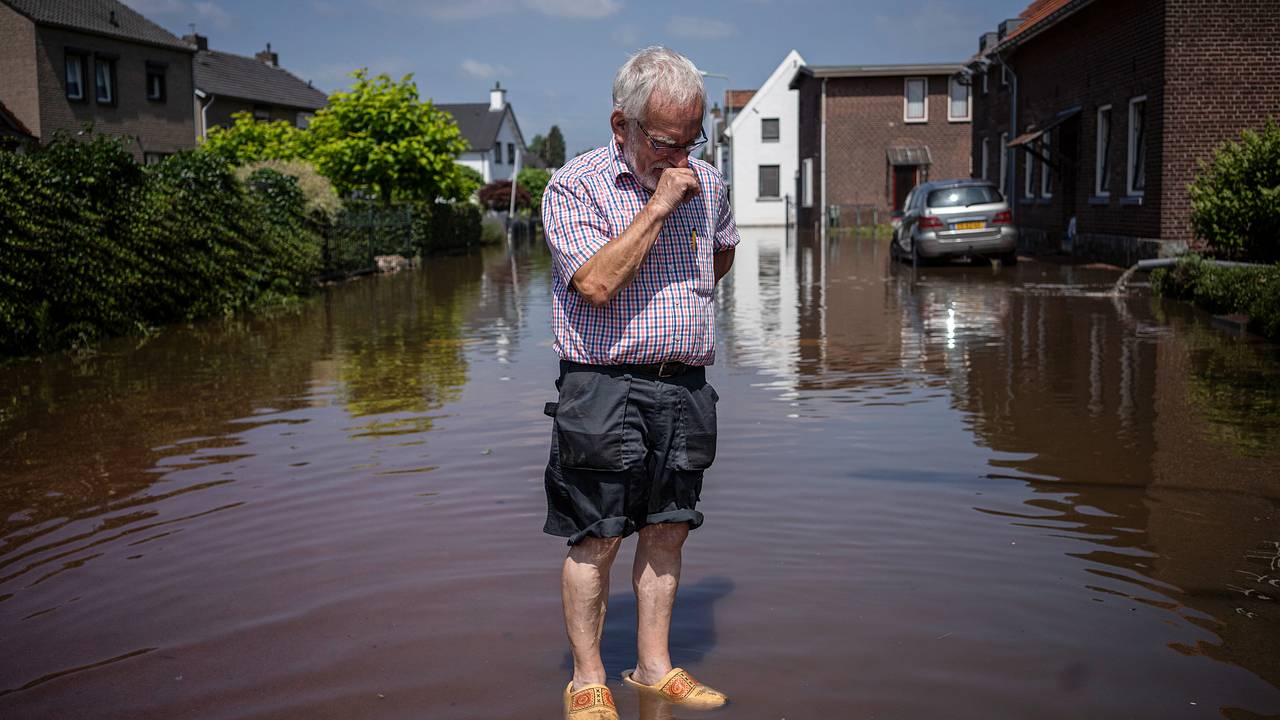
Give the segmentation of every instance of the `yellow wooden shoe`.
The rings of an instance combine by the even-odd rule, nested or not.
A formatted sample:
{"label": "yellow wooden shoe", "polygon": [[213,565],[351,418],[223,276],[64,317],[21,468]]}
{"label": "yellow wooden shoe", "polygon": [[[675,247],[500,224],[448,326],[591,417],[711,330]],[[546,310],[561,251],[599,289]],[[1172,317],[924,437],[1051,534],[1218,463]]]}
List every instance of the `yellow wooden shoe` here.
{"label": "yellow wooden shoe", "polygon": [[659,681],[653,685],[643,685],[632,678],[633,669],[623,673],[622,680],[628,685],[643,693],[656,694],[667,702],[686,708],[700,710],[709,710],[725,705],[728,701],[727,696],[711,687],[701,684],[681,668],[674,668]]}
{"label": "yellow wooden shoe", "polygon": [[564,697],[565,720],[619,720],[617,709],[609,689],[603,685],[589,685],[577,691],[573,691],[573,685],[571,681],[565,690]]}

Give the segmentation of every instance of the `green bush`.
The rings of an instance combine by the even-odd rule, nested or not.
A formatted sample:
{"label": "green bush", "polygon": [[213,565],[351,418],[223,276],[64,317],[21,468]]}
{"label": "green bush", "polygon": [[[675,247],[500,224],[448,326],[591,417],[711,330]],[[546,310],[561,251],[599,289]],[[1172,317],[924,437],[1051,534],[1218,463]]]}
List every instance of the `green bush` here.
{"label": "green bush", "polygon": [[1152,274],[1153,289],[1160,295],[1193,302],[1209,312],[1217,314],[1241,313],[1250,317],[1250,328],[1270,338],[1280,339],[1280,264],[1263,267],[1226,267],[1214,266],[1198,256],[1189,256],[1170,269],[1159,269]]}
{"label": "green bush", "polygon": [[1268,121],[1261,133],[1245,130],[1239,142],[1228,142],[1220,148],[1189,189],[1192,211],[1192,225],[1196,235],[1207,241],[1212,249],[1224,255],[1265,262],[1280,261],[1280,126],[1274,119]]}
{"label": "green bush", "polygon": [[430,203],[418,205],[418,212],[415,217],[414,241],[419,253],[423,255],[457,253],[476,247],[481,244],[481,210],[471,203]]}
{"label": "green bush", "polygon": [[269,169],[294,178],[304,195],[307,216],[314,221],[324,223],[333,223],[342,211],[343,205],[332,184],[309,161],[296,160],[266,160],[255,162],[239,167],[236,171],[237,178],[242,182],[248,181],[249,176],[262,169]]}
{"label": "green bush", "polygon": [[540,214],[543,194],[551,176],[547,170],[539,168],[523,168],[517,175],[517,183],[527,190],[531,197],[531,205],[534,215]]}
{"label": "green bush", "polygon": [[98,137],[82,142],[64,137],[32,155],[0,154],[0,354],[42,353],[172,321],[227,314],[271,299],[305,293],[318,266],[319,238],[305,221],[305,202],[295,179],[267,170],[250,175],[247,192],[224,159],[212,153],[180,153],[144,170],[117,140]]}

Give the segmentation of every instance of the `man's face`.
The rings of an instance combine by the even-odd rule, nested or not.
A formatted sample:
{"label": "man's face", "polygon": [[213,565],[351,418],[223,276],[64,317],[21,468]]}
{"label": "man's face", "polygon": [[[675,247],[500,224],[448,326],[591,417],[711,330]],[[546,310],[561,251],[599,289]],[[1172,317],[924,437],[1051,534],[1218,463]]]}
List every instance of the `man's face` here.
{"label": "man's face", "polygon": [[639,123],[627,120],[619,109],[612,113],[611,122],[615,138],[622,148],[624,160],[642,185],[651,192],[655,190],[664,169],[675,167],[688,167],[689,160],[687,151],[655,151],[649,139],[664,144],[684,146],[695,141],[700,137],[703,109],[701,103],[695,102],[685,105],[676,105],[656,96],[651,98],[647,108],[646,119]]}

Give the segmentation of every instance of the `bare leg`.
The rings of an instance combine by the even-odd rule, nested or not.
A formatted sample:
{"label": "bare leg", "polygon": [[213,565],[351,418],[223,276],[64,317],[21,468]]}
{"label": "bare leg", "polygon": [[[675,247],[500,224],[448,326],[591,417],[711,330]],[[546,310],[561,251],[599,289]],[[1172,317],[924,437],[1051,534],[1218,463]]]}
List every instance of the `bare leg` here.
{"label": "bare leg", "polygon": [[633,585],[637,598],[638,621],[637,634],[638,663],[633,678],[643,684],[654,684],[672,669],[668,645],[671,618],[681,570],[681,550],[689,532],[688,523],[662,523],[644,527],[640,530],[633,569]]}
{"label": "bare leg", "polygon": [[605,671],[600,654],[600,643],[609,592],[609,577],[611,568],[621,543],[621,538],[602,539],[588,536],[571,548],[562,570],[562,596],[566,627],[574,660],[573,690],[592,684],[604,684],[606,680]]}

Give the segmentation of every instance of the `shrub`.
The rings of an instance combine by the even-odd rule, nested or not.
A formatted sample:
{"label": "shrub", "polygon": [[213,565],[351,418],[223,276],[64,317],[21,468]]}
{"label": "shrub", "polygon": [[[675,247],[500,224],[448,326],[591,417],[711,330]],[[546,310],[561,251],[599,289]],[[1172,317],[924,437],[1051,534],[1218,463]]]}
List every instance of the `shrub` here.
{"label": "shrub", "polygon": [[517,175],[517,183],[531,194],[531,206],[534,213],[540,213],[543,193],[550,179],[550,174],[547,170],[538,168],[524,168]]}
{"label": "shrub", "polygon": [[217,155],[233,166],[238,166],[270,159],[292,159],[307,156],[310,150],[308,134],[283,120],[266,122],[256,120],[250,112],[233,113],[233,125],[229,127],[216,126],[211,128],[198,147],[200,151]]}
{"label": "shrub", "polygon": [[414,241],[418,252],[423,255],[460,252],[478,246],[481,242],[481,213],[478,207],[469,203],[430,203],[420,205],[415,216]]}
{"label": "shrub", "polygon": [[[510,204],[512,180],[496,180],[480,188],[478,195],[480,202],[484,207],[499,211],[506,211],[510,209]],[[528,190],[516,183],[516,207],[520,209],[528,209],[531,204],[531,196]]]}
{"label": "shrub", "polygon": [[1229,142],[1218,149],[1212,161],[1203,167],[1200,175],[1189,188],[1192,211],[1191,221],[1195,234],[1208,242],[1211,248],[1224,255],[1268,262],[1280,260],[1280,127],[1274,119],[1268,121],[1261,133],[1245,130],[1238,142]]}
{"label": "shrub", "polygon": [[1156,270],[1152,275],[1152,287],[1157,293],[1168,297],[1190,301],[1215,314],[1240,313],[1250,316],[1250,328],[1270,338],[1280,338],[1280,264],[1263,267],[1222,267],[1213,265],[1198,256],[1191,256],[1169,269]]}
{"label": "shrub", "polygon": [[342,210],[342,203],[330,182],[318,172],[314,165],[304,160],[264,160],[244,165],[236,170],[236,176],[242,183],[258,170],[268,169],[293,178],[303,193],[307,217],[318,222],[332,223]]}
{"label": "shrub", "polygon": [[456,172],[460,189],[459,197],[468,200],[472,199],[484,182],[482,173],[474,168],[458,163],[456,166]]}

